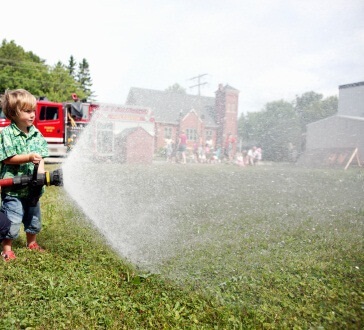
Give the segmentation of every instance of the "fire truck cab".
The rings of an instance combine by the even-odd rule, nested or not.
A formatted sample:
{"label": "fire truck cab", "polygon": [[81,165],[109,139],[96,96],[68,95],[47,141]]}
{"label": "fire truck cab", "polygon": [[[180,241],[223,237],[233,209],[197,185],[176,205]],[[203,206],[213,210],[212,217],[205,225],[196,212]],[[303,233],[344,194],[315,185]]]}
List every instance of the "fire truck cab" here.
{"label": "fire truck cab", "polygon": [[[72,137],[78,136],[90,120],[92,111],[96,108],[89,103],[83,103],[74,99],[74,102],[59,103],[48,101],[46,98],[37,100],[34,124],[42,134],[48,143],[50,157],[65,157],[69,148],[68,143]],[[5,116],[0,107],[0,130],[10,124],[10,122]]]}
{"label": "fire truck cab", "polygon": [[[44,136],[50,147],[50,152],[54,156],[59,156],[63,155],[65,151],[64,142],[65,131],[64,114],[63,104],[59,103],[51,102],[45,99],[41,99],[37,101],[35,117],[34,124]],[[10,124],[10,122],[5,116],[0,107],[0,130]]]}
{"label": "fire truck cab", "polygon": [[[48,143],[49,153],[49,157],[65,157],[69,148],[68,144],[73,137],[78,136],[90,120],[92,111],[96,108],[89,103],[83,103],[77,99],[77,95],[73,94],[74,101],[62,103],[48,101],[47,99],[42,99],[37,100],[34,123],[34,126],[38,128]],[[6,118],[0,106],[0,130],[10,124],[10,120]]]}

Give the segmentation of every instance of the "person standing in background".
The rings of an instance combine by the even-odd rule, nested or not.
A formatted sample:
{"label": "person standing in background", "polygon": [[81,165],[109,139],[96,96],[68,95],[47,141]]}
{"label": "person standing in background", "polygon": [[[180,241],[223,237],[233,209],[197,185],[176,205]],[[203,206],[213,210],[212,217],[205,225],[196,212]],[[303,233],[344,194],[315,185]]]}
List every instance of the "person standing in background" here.
{"label": "person standing in background", "polygon": [[182,157],[182,164],[186,164],[186,157],[187,139],[187,135],[186,135],[184,130],[182,130],[180,136],[179,135],[178,149],[177,149],[178,151]]}

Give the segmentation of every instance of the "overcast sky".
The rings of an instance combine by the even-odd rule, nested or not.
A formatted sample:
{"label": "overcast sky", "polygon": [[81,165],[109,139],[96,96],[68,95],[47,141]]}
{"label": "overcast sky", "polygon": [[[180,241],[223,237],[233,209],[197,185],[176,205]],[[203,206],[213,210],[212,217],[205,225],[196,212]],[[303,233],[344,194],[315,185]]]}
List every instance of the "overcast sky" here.
{"label": "overcast sky", "polygon": [[13,40],[27,51],[31,51],[51,65],[55,65],[59,60],[66,65],[72,54],[78,63],[84,58],[88,61],[97,101],[111,103],[125,103],[129,88],[134,87],[163,90],[176,83],[184,87],[189,94],[197,94],[197,88],[188,88],[198,83],[190,78],[205,74],[201,79],[201,95],[213,97],[219,83],[228,84],[240,91],[239,102],[239,112],[244,113],[261,110],[267,102],[283,99],[289,101],[308,91],[315,91],[325,96],[338,95],[338,85],[364,81],[364,0],[152,0],[79,0],[55,2],[47,0],[18,0],[1,3],[0,38],[9,41]]}

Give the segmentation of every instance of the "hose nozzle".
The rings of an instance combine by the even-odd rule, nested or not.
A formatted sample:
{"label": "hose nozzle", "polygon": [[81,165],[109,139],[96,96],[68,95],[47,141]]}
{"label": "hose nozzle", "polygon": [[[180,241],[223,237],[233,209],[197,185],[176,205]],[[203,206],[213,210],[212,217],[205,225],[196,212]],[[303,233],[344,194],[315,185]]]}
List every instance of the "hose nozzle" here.
{"label": "hose nozzle", "polygon": [[52,185],[59,186],[63,186],[63,174],[62,169],[58,169],[51,172],[47,172],[45,173],[46,177],[46,181],[45,183],[47,186]]}
{"label": "hose nozzle", "polygon": [[52,172],[38,173],[36,171],[31,175],[27,175],[17,176],[12,178],[2,179],[0,181],[0,187],[17,186],[21,186],[26,187],[24,186],[40,187],[45,185],[48,186],[52,185],[59,186],[63,186],[63,173],[61,169],[57,169]]}

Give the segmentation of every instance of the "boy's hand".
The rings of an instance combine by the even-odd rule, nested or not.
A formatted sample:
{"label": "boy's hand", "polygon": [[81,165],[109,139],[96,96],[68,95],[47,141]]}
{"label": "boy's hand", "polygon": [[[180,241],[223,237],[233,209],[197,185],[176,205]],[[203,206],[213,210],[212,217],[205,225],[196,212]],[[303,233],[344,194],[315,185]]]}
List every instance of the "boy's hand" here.
{"label": "boy's hand", "polygon": [[34,164],[39,164],[42,159],[41,155],[40,155],[36,153],[30,153],[32,154],[28,154],[29,158],[29,162],[32,162]]}

